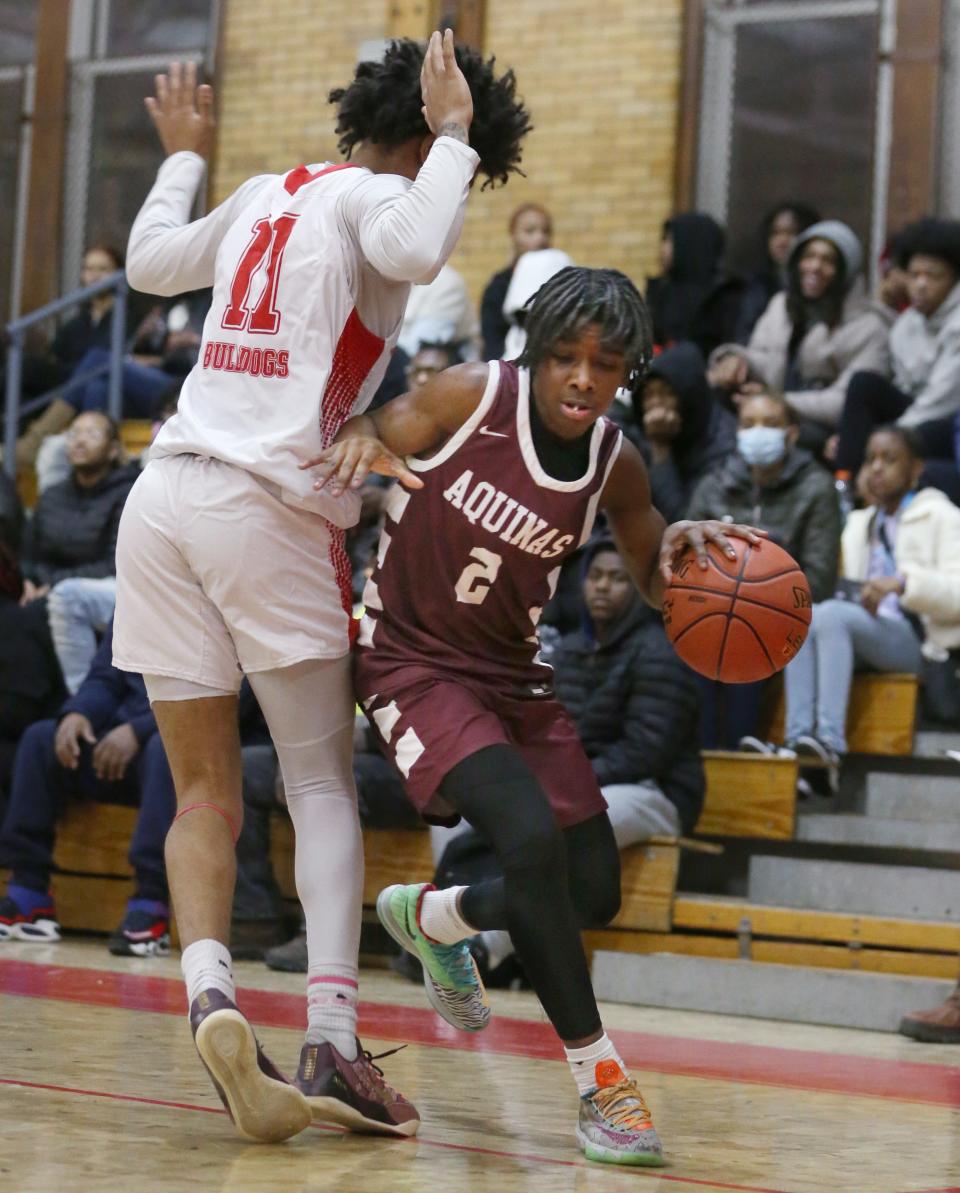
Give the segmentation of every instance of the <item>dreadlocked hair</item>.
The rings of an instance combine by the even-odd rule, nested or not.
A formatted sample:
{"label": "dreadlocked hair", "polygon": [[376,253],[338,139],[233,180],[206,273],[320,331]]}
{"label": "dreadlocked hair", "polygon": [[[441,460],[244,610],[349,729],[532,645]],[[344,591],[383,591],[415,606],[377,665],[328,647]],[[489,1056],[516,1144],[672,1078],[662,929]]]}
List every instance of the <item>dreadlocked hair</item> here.
{"label": "dreadlocked hair", "polygon": [[563,268],[542,285],[525,306],[523,324],[527,337],[523,351],[517,363],[532,370],[548,355],[556,343],[573,339],[587,326],[599,326],[602,343],[625,354],[628,387],[635,390],[643,379],[652,358],[653,334],[649,312],[637,288],[624,273],[611,269],[594,269],[574,266]]}
{"label": "dreadlocked hair", "polygon": [[[331,90],[328,98],[338,109],[336,129],[340,151],[349,159],[356,144],[366,141],[392,148],[430,133],[423,114],[420,77],[425,51],[423,45],[408,38],[391,41],[382,60],[360,62],[348,87]],[[463,46],[455,47],[456,60],[467,81],[473,101],[474,114],[469,131],[469,142],[480,158],[479,170],[488,177],[482,189],[507,182],[511,173],[524,174],[520,167],[522,138],[532,129],[529,113],[516,94],[516,77],[511,69],[497,78],[494,73],[495,57],[485,60],[476,50]]]}

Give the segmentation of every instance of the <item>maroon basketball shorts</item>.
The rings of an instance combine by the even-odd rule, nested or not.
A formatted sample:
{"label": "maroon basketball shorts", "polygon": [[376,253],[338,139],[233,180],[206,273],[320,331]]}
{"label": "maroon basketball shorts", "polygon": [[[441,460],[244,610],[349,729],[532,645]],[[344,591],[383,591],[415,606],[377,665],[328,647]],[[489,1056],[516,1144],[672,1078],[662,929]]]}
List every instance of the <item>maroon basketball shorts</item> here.
{"label": "maroon basketball shorts", "polygon": [[500,687],[432,670],[421,663],[385,659],[381,651],[355,650],[355,680],[358,697],[385,753],[401,774],[408,797],[421,814],[436,821],[453,818],[457,814],[437,793],[442,780],[457,764],[483,748],[501,744],[512,746],[524,759],[548,797],[559,825],[566,828],[606,811],[606,804],[570,716],[556,700],[547,698],[519,698]]}

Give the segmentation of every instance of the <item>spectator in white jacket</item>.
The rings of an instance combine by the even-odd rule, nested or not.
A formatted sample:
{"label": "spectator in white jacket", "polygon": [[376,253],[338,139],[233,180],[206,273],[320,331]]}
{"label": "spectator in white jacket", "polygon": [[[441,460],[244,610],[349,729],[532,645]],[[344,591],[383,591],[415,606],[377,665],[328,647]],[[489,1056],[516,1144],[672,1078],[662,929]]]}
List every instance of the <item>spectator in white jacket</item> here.
{"label": "spectator in white jacket", "polygon": [[873,504],[850,514],[841,541],[845,599],[832,599],[814,606],[808,641],[785,671],[787,744],[802,758],[835,766],[847,750],[845,727],[852,676],[856,669],[919,673],[923,654],[946,652],[960,646],[960,512],[939,489],[916,489],[923,466],[914,432],[897,425],[876,430],[869,440],[860,484]]}
{"label": "spectator in white jacket", "polygon": [[828,437],[837,426],[850,378],[865,369],[887,374],[889,358],[888,342],[889,310],[868,297],[861,273],[864,253],[857,235],[846,225],[833,219],[813,224],[798,236],[787,263],[787,288],[774,296],[756,325],[747,346],[723,344],[710,355],[708,379],[713,387],[729,394],[735,404],[741,394],[767,389],[782,392],[801,426],[800,445],[820,454]]}
{"label": "spectator in white jacket", "polygon": [[917,429],[924,458],[956,460],[954,419],[960,408],[960,221],[926,218],[908,226],[896,239],[894,250],[897,263],[906,273],[910,306],[899,315],[890,333],[893,381],[873,371],[860,372],[852,377],[842,415],[835,464],[837,471],[854,476],[860,467],[866,443],[874,427],[892,421]]}

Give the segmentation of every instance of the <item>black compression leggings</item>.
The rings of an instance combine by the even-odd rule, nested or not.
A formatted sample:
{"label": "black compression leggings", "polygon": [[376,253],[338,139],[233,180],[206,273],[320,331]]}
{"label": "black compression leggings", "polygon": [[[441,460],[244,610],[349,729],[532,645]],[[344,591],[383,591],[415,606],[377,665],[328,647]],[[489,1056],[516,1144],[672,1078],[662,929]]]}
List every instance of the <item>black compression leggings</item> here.
{"label": "black compression leggings", "polygon": [[604,813],[563,831],[558,826],[545,793],[519,753],[508,745],[487,746],[460,763],[445,776],[439,792],[492,845],[503,871],[503,877],[474,884],[464,892],[460,908],[465,919],[478,930],[508,929],[526,972],[561,1040],[578,1041],[597,1033],[601,1025],[579,929],[607,924],[617,913],[620,902],[619,854],[608,818]]}

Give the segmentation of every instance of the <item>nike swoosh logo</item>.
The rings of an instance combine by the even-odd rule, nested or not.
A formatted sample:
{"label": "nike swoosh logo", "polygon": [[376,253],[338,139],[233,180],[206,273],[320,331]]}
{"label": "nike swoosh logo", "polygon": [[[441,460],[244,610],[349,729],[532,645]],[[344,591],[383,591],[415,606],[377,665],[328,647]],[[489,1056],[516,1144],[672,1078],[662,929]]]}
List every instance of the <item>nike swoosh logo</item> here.
{"label": "nike swoosh logo", "polygon": [[485,426],[484,426],[479,429],[479,434],[496,437],[507,438],[511,437],[508,434],[494,431]]}

